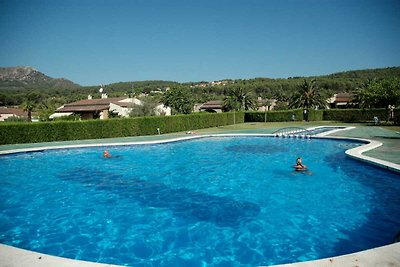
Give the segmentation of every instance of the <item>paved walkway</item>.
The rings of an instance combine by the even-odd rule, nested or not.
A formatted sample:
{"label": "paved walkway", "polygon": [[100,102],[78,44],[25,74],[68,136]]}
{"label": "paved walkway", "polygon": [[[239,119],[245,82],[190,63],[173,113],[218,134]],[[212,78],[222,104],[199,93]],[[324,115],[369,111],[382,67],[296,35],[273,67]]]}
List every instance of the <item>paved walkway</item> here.
{"label": "paved walkway", "polygon": [[357,126],[356,128],[351,130],[339,132],[333,135],[337,136],[352,137],[364,138],[378,141],[382,143],[382,146],[372,150],[364,153],[367,157],[368,156],[384,160],[398,164],[400,164],[400,133],[384,129],[380,127],[362,126]]}

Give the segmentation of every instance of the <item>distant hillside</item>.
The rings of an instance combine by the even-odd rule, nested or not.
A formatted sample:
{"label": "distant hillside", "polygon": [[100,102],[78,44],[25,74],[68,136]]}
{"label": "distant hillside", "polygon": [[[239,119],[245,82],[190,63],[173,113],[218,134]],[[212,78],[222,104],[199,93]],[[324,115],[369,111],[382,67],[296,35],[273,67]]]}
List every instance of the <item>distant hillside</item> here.
{"label": "distant hillside", "polygon": [[[118,92],[131,93],[135,92],[138,93],[142,92],[147,93],[157,90],[162,89],[169,87],[179,86],[180,84],[181,83],[170,81],[164,81],[160,80],[158,81],[141,81],[125,82],[121,82],[109,84],[104,86],[105,91],[109,93],[112,92]],[[84,88],[87,89],[93,89],[98,90],[99,86],[88,86]]]}
{"label": "distant hillside", "polygon": [[387,78],[400,77],[400,67],[390,67],[388,68],[370,69],[341,72],[328,75],[320,76],[323,77],[331,78],[352,79],[365,79],[363,80],[372,79],[382,79]]}
{"label": "distant hillside", "polygon": [[69,89],[78,88],[81,86],[72,82],[63,78],[52,78],[38,71],[31,67],[0,67],[0,89]]}

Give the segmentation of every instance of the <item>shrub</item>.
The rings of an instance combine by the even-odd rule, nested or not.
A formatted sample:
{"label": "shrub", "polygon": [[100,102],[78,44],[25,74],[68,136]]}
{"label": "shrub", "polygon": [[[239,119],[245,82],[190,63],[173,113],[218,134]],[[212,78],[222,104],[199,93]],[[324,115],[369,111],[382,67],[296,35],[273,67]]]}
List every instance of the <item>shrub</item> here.
{"label": "shrub", "polygon": [[246,112],[245,115],[245,122],[264,122],[265,120],[265,115],[266,117],[266,121],[269,122],[275,122],[292,121],[292,116],[294,113],[295,117],[295,121],[301,121],[303,117],[302,110],[300,109],[295,109],[291,110],[274,111],[260,112]]}
{"label": "shrub", "polygon": [[374,116],[377,116],[381,120],[386,120],[388,116],[388,113],[386,109],[331,109],[329,110],[324,110],[323,115],[323,120],[337,121],[350,122],[363,122],[372,121]]}
{"label": "shrub", "polygon": [[311,109],[313,110],[309,110],[309,121],[322,121],[323,119],[324,110],[315,110]]}
{"label": "shrub", "polygon": [[33,123],[2,123],[0,126],[0,144],[32,143],[41,142],[59,141],[106,138],[146,135],[152,135],[157,133],[157,127],[163,133],[167,133],[191,130],[233,124],[235,119],[235,123],[244,123],[244,113],[238,112],[236,113],[221,113],[217,114],[211,113],[204,113],[188,115],[164,116],[140,117],[132,118],[100,120],[70,121],[41,122]]}

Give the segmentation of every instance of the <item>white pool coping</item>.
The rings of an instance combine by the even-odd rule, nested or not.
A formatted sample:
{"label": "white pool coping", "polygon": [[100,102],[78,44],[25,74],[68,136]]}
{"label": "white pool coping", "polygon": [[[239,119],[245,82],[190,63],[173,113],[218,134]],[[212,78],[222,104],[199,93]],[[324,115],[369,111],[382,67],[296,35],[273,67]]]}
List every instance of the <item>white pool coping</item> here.
{"label": "white pool coping", "polygon": [[[376,267],[380,266],[385,267],[389,267],[400,266],[400,242],[389,245],[359,252],[340,256],[303,262],[292,263],[280,265],[272,265],[276,267],[323,267],[327,266],[332,267]],[[49,255],[0,244],[0,267],[57,267],[65,267],[69,266],[74,267],[114,267],[119,265],[106,264],[77,260]],[[92,147],[101,147],[130,145],[153,144],[167,143],[194,139],[210,137],[259,136],[276,136],[273,134],[208,134],[204,135],[192,135],[183,137],[152,141],[122,142],[118,143],[62,145],[41,147],[14,149],[0,151],[0,155],[58,149]],[[362,153],[381,146],[382,142],[366,139],[342,137],[328,137],[327,135],[340,131],[352,129],[356,127],[348,127],[341,129],[336,128],[341,126],[332,126],[336,129],[316,135],[310,138],[351,140],[364,142],[367,144],[344,151],[349,157],[379,166],[396,172],[400,172],[400,165],[386,161],[363,155]],[[320,126],[311,128],[312,129],[331,126]]]}

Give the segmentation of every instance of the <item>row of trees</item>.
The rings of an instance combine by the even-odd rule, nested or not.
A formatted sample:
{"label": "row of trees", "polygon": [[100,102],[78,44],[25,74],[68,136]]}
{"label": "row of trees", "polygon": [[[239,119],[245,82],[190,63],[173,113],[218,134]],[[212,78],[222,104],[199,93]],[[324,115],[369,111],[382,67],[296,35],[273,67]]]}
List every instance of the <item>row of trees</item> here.
{"label": "row of trees", "polygon": [[[374,80],[370,80],[356,89],[352,105],[353,107],[368,108],[388,108],[389,105],[400,105],[400,78],[391,78],[393,79]],[[305,109],[318,108],[323,109],[328,106],[328,99],[333,96],[332,92],[320,86],[315,79],[309,80],[305,79],[299,84],[294,92],[286,95],[284,91],[277,95],[276,98],[278,100],[277,109],[284,109],[301,108]],[[264,106],[269,103],[258,103],[255,94],[249,89],[238,86],[227,91],[223,99],[224,103],[223,107],[225,111],[234,110],[256,110],[260,104]],[[176,113],[190,113],[195,102],[194,98],[190,91],[183,88],[174,88],[167,92],[163,100],[165,105],[172,107]],[[263,95],[264,100],[268,95]]]}
{"label": "row of trees", "polygon": [[398,106],[400,103],[400,78],[391,78],[393,79],[377,80],[369,80],[365,83],[357,90],[356,95],[354,102],[357,102],[361,108],[379,108],[383,107],[386,108],[390,105],[394,105]]}
{"label": "row of trees", "polygon": [[[318,108],[322,109],[327,107],[327,100],[333,95],[332,91],[325,88],[314,79],[303,79],[293,91],[289,91],[282,90],[272,96],[270,93],[260,94],[257,95],[254,91],[240,84],[232,84],[224,89],[223,95],[215,95],[208,93],[203,93],[197,89],[189,86],[177,85],[173,87],[162,95],[150,96],[141,98],[143,105],[132,106],[131,116],[145,116],[154,115],[154,109],[160,102],[172,108],[175,114],[187,114],[192,112],[195,103],[201,103],[211,100],[222,100],[224,111],[237,110],[257,110],[259,105],[268,106],[270,103],[261,103],[256,99],[259,95],[265,102],[267,98],[275,98],[278,102],[274,109],[283,109],[300,108],[307,109]],[[389,78],[391,79],[373,80],[369,80],[357,88],[354,93],[353,106],[364,108],[386,108],[390,105],[400,106],[400,78]],[[63,96],[48,97],[42,93],[34,92],[27,93],[23,102],[20,106],[28,112],[28,120],[31,120],[31,111],[37,111],[40,119],[45,121],[54,112],[56,108],[67,102]]]}
{"label": "row of trees", "polygon": [[[282,103],[278,104],[278,109],[303,108],[307,109],[315,107],[325,108],[327,104],[326,100],[329,96],[326,90],[322,90],[317,85],[315,80],[308,81],[304,79],[303,83],[298,86],[298,90],[291,96],[282,94],[278,96],[278,100]],[[232,88],[228,91],[223,99],[223,108],[225,111],[236,110],[257,110],[259,105],[266,106],[270,103],[260,103],[253,92],[246,88],[238,86]],[[170,106],[177,113],[190,113],[195,102],[193,97],[189,91],[182,88],[174,88],[166,93],[163,100],[165,105]],[[264,94],[263,101],[267,101]]]}

